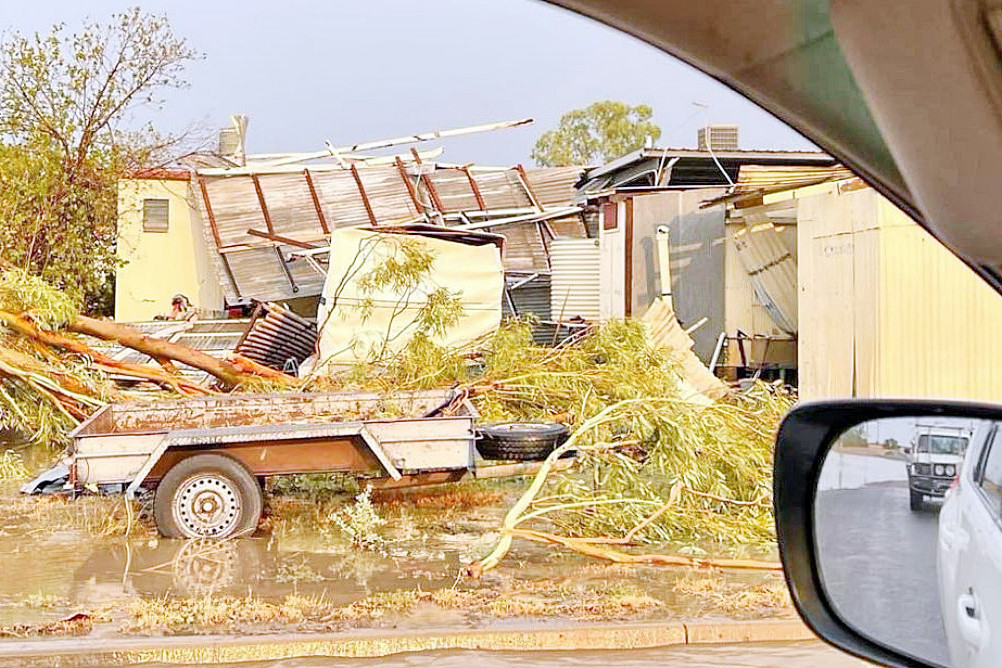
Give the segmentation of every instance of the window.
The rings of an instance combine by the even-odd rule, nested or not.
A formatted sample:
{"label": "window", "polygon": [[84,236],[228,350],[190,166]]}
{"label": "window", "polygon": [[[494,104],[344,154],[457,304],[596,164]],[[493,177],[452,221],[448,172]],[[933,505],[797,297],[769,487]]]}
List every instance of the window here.
{"label": "window", "polygon": [[962,437],[944,435],[928,434],[924,434],[919,437],[917,448],[917,452],[922,453],[928,453],[940,455],[963,455],[967,446],[967,439]]}
{"label": "window", "polygon": [[981,466],[980,476],[978,478],[978,483],[993,513],[997,514],[1002,508],[1002,430],[996,430],[990,445]]}
{"label": "window", "polygon": [[168,229],[169,209],[169,201],[166,199],[144,199],[143,206],[143,232],[167,233]]}

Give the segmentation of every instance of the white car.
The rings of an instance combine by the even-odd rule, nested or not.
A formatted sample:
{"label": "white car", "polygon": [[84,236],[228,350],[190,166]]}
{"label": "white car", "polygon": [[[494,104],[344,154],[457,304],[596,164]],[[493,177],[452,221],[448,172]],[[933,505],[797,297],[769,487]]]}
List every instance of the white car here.
{"label": "white car", "polygon": [[967,668],[996,667],[1002,652],[1002,515],[1002,422],[989,423],[975,434],[954,484],[947,493],[939,518],[937,554],[940,603],[953,668]]}

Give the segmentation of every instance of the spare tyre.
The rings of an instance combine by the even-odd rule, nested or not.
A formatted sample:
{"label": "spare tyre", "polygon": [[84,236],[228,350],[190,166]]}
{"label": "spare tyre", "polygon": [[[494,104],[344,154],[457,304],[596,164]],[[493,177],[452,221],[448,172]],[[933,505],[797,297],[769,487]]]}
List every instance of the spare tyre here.
{"label": "spare tyre", "polygon": [[553,450],[568,439],[568,430],[564,425],[548,423],[506,423],[480,427],[478,431],[477,448],[483,458],[491,460],[516,460],[525,461],[545,459]]}

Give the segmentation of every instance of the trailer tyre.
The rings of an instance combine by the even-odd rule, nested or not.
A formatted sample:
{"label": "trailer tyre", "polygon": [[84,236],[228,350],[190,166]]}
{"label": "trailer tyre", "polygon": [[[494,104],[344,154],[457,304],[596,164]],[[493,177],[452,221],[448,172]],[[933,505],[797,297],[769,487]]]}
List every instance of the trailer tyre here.
{"label": "trailer tyre", "polygon": [[254,476],[239,462],[227,456],[209,453],[196,455],[183,459],[167,472],[156,490],[154,501],[154,517],[160,533],[167,538],[213,538],[218,539],[251,534],[256,528],[263,510],[263,494]]}
{"label": "trailer tyre", "polygon": [[535,423],[507,423],[480,427],[477,442],[477,448],[483,458],[491,460],[517,460],[524,461],[545,459],[551,452],[568,438],[568,429],[561,424]]}

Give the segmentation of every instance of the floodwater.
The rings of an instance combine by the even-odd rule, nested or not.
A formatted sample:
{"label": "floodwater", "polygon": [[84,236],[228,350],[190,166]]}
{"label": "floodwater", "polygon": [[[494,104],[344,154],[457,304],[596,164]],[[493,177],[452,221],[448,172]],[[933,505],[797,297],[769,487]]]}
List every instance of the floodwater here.
{"label": "floodwater", "polygon": [[[274,522],[258,537],[224,542],[167,540],[138,529],[126,540],[117,529],[103,537],[96,531],[105,517],[124,508],[120,500],[89,497],[75,501],[20,496],[11,488],[0,489],[0,633],[8,626],[49,624],[78,612],[105,611],[84,638],[115,639],[134,633],[278,633],[363,628],[376,630],[483,629],[545,628],[577,621],[680,621],[793,617],[793,611],[783,601],[764,609],[721,610],[711,598],[675,590],[679,580],[719,579],[736,588],[781,585],[777,573],[709,573],[681,567],[617,566],[538,544],[518,540],[503,563],[476,581],[457,577],[463,566],[484,555],[498,539],[496,528],[519,484],[490,490],[493,500],[488,504],[441,507],[430,492],[422,493],[421,504],[405,500],[383,501],[376,509],[389,521],[381,530],[387,542],[374,551],[349,547],[333,528],[307,523],[315,507],[300,503],[303,521]],[[443,590],[454,586],[491,596],[536,603],[571,602],[557,613],[493,615],[480,608],[446,608],[424,600],[405,612],[330,627],[316,624],[134,631],[127,629],[133,602],[231,596],[280,603],[292,594],[346,606],[378,593]],[[476,660],[480,668],[556,665],[560,666],[657,665],[670,656],[675,665],[738,666],[802,665],[827,666],[818,659],[831,653],[819,645],[792,644],[748,648],[675,647],[658,651],[513,653],[449,651],[396,655],[379,659],[299,659],[263,665],[293,668],[319,666],[460,666]],[[658,606],[592,614],[604,594],[616,590],[654,599]],[[444,501],[454,503],[452,492],[443,493]],[[289,508],[282,508],[286,518],[296,516]]]}
{"label": "floodwater", "polygon": [[[348,546],[332,527],[293,521],[260,537],[223,542],[167,540],[142,531],[127,540],[119,535],[95,537],[93,528],[113,506],[121,515],[122,501],[92,498],[75,501],[21,496],[10,488],[0,491],[0,574],[18,573],[18,577],[0,577],[0,627],[11,624],[42,624],[82,610],[126,603],[134,599],[186,599],[211,595],[255,598],[276,603],[293,594],[318,597],[333,605],[346,605],[372,594],[405,590],[432,591],[456,586],[463,567],[486,554],[498,539],[496,528],[508,504],[508,496],[496,494],[486,507],[469,504],[460,510],[428,506],[429,493],[421,497],[425,507],[398,502],[378,507],[389,520],[382,530],[387,542],[372,551]],[[566,590],[600,592],[613,585],[627,585],[663,603],[662,609],[642,618],[681,620],[705,617],[712,607],[709,601],[675,593],[676,580],[693,575],[692,569],[638,566],[616,566],[536,543],[517,541],[501,565],[476,581],[463,580],[462,587],[487,588],[518,594],[541,582],[550,588],[543,596]],[[410,627],[447,622],[480,627],[490,620],[451,611],[445,621],[441,615],[407,621]],[[729,581],[755,586],[778,581],[776,574],[749,572],[726,574]],[[312,505],[300,503],[299,509],[309,515]],[[790,609],[768,612],[790,617]]]}

